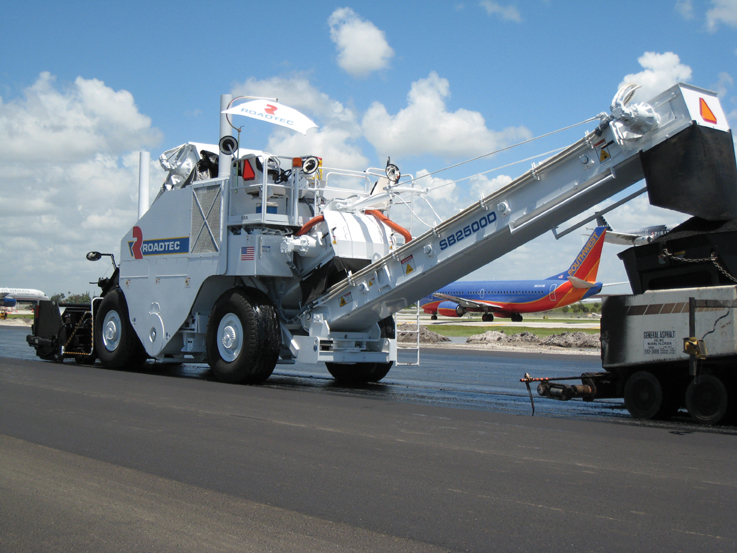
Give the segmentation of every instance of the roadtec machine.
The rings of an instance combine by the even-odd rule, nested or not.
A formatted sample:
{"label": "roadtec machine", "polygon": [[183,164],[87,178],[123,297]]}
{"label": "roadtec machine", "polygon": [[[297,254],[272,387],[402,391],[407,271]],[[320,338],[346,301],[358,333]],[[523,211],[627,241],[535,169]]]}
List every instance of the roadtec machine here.
{"label": "roadtec machine", "polygon": [[208,362],[216,379],[229,382],[261,382],[269,377],[277,362],[324,362],[336,380],[359,382],[379,381],[398,359],[393,313],[516,248],[645,178],[651,203],[709,219],[737,218],[737,201],[733,175],[713,171],[728,150],[733,151],[731,134],[718,99],[713,93],[680,83],[646,103],[630,104],[634,86],[625,87],[615,95],[610,114],[600,114],[598,127],[574,144],[531,169],[505,187],[485,197],[415,238],[390,219],[392,208],[423,192],[419,182],[400,175],[396,167],[358,172],[323,167],[318,157],[287,158],[263,152],[239,150],[230,126],[221,119],[220,151],[187,145],[165,158],[172,170],[152,206],[121,240],[120,262],[111,278],[100,281],[102,292],[88,307],[41,304],[29,342],[42,358],[99,359],[106,368],[130,368],[149,358],[162,362]]}

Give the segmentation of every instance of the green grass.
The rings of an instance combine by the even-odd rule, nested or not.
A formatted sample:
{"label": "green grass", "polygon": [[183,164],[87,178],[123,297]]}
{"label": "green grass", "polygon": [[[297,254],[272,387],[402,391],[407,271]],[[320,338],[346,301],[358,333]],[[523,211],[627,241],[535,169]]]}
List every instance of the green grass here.
{"label": "green grass", "polygon": [[31,314],[8,314],[7,319],[33,319],[33,315]]}
{"label": "green grass", "polygon": [[[570,328],[562,328],[514,327],[489,325],[484,327],[478,327],[459,325],[432,325],[427,328],[446,337],[468,337],[474,335],[481,334],[490,330],[504,331],[508,335],[528,332],[539,337],[544,337],[565,332],[570,332],[574,330]],[[599,329],[575,329],[575,331],[584,332],[588,334],[599,334]]]}

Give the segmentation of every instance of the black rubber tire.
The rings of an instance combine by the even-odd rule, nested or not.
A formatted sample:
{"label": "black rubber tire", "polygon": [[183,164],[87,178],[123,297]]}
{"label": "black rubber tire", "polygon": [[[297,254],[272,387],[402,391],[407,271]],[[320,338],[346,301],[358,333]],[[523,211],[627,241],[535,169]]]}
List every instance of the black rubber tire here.
{"label": "black rubber tire", "polygon": [[432,314],[430,318],[432,320],[437,320],[438,318],[437,314]]}
{"label": "black rubber tire", "polygon": [[512,313],[511,316],[511,321],[514,322],[522,322],[523,320],[523,318],[521,314],[517,313]]}
{"label": "black rubber tire", "polygon": [[701,424],[712,425],[718,424],[727,418],[730,410],[729,395],[728,389],[720,378],[711,374],[703,374],[694,378],[686,389],[686,404],[690,417],[695,421]]}
{"label": "black rubber tire", "polygon": [[631,375],[627,380],[624,387],[624,399],[625,405],[632,417],[639,419],[654,419],[663,418],[670,409],[671,403],[665,401],[665,396],[663,387],[659,379],[651,371],[638,371]]}
{"label": "black rubber tire", "polygon": [[491,313],[484,313],[482,316],[482,322],[493,322],[494,318],[494,315]]}
{"label": "black rubber tire", "polygon": [[[361,384],[373,382],[378,382],[385,377],[393,366],[393,362],[383,363],[326,363],[326,367],[335,380],[341,383],[350,384]],[[381,338],[396,338],[396,331],[394,319],[390,316],[378,322],[381,332]]]}
{"label": "black rubber tire", "polygon": [[112,369],[136,370],[145,362],[147,355],[130,322],[126,299],[120,289],[114,289],[104,297],[95,316],[94,352],[104,367]]}
{"label": "black rubber tire", "polygon": [[281,346],[281,329],[278,315],[275,307],[269,298],[263,293],[255,289],[249,289],[249,296],[256,311],[256,316],[262,321],[264,331],[261,335],[261,341],[260,346],[261,350],[254,375],[254,382],[262,382],[270,377],[279,358],[279,354]]}
{"label": "black rubber tire", "polygon": [[48,361],[63,362],[63,358],[61,352],[61,346],[43,346],[37,349],[37,356],[43,360]]}
{"label": "black rubber tire", "polygon": [[272,373],[278,357],[280,345],[280,328],[275,309],[266,296],[257,290],[240,288],[234,288],[224,293],[217,301],[208,321],[206,344],[208,362],[216,379],[222,382],[255,384],[265,381]]}

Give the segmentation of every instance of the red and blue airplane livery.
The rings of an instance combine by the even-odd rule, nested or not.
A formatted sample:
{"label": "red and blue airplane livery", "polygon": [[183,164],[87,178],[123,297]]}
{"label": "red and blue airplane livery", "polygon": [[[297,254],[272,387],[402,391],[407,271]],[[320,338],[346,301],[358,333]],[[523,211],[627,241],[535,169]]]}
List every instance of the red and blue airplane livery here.
{"label": "red and blue airplane livery", "polygon": [[568,305],[590,297],[600,292],[603,285],[596,278],[607,227],[600,226],[595,229],[571,266],[565,271],[543,280],[485,281],[458,281],[447,286],[420,301],[421,308],[436,320],[438,314],[449,317],[460,317],[469,312],[481,312],[483,321],[493,321],[494,317],[510,318],[516,322],[522,321],[522,313],[541,312]]}

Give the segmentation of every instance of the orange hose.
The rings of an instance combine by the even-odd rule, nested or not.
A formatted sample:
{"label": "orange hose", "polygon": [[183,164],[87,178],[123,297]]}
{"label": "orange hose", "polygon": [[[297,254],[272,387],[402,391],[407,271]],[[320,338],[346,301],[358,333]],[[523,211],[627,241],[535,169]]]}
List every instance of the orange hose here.
{"label": "orange hose", "polygon": [[365,213],[373,216],[400,234],[405,238],[405,244],[413,239],[412,238],[410,232],[396,223],[392,221],[382,213],[377,210],[365,210]]}
{"label": "orange hose", "polygon": [[[412,238],[410,232],[385,216],[384,214],[377,210],[365,210],[365,213],[373,216],[400,234],[405,238],[405,242],[409,242]],[[313,227],[324,220],[324,215],[319,215],[309,221],[298,231],[293,236],[300,236],[307,233]]]}
{"label": "orange hose", "polygon": [[300,236],[308,232],[312,227],[321,222],[325,220],[323,214],[315,217],[309,221],[298,231],[293,236]]}

